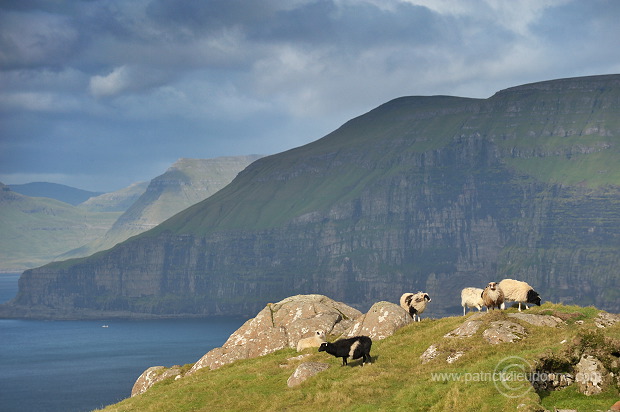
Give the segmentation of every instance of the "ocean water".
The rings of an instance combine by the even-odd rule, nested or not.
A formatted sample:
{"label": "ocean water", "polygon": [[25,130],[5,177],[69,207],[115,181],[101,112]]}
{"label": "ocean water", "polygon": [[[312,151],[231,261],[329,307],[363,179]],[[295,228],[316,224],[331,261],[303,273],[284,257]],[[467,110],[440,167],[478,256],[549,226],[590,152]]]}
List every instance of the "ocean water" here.
{"label": "ocean water", "polygon": [[[246,319],[238,318],[204,319],[77,321],[0,320],[0,410],[6,412],[57,412],[77,412],[90,411],[119,401],[130,396],[133,384],[143,371],[152,366],[164,366],[181,365],[195,362],[212,348],[221,346],[232,333],[241,326]],[[0,274],[0,302],[5,302],[15,297],[19,274]]]}

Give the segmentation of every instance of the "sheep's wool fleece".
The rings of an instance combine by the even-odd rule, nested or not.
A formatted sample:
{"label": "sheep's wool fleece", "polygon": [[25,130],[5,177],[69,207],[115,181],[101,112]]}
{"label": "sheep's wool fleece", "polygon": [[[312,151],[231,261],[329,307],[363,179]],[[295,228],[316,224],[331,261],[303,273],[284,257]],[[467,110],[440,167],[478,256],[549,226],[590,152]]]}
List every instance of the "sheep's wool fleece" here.
{"label": "sheep's wool fleece", "polygon": [[528,291],[533,289],[528,283],[521,281],[510,279],[503,279],[499,284],[499,288],[503,291],[505,299],[515,301],[519,301],[523,302],[527,301],[527,295]]}

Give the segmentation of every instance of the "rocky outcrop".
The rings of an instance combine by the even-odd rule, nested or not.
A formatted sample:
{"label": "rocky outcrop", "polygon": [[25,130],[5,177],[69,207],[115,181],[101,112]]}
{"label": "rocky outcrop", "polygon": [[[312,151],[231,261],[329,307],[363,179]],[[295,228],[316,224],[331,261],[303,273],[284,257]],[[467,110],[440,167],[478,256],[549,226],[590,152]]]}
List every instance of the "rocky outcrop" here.
{"label": "rocky outcrop", "polygon": [[287,381],[287,387],[294,387],[299,385],[309,378],[329,368],[330,366],[329,364],[318,362],[305,362],[298,366],[294,373],[291,375]]}
{"label": "rocky outcrop", "polygon": [[374,304],[367,313],[357,318],[354,323],[345,334],[345,337],[352,337],[360,335],[364,335],[369,337],[374,340],[380,340],[392,335],[397,330],[409,324],[412,320],[411,316],[402,308],[394,303],[382,301]]}
{"label": "rocky outcrop", "polygon": [[[526,314],[506,314],[504,319],[492,321],[487,319],[488,314],[482,313],[477,313],[468,317],[468,319],[456,328],[444,335],[443,339],[462,339],[481,338],[487,343],[492,345],[516,343],[527,337],[529,333],[525,327],[507,319],[516,319],[532,325],[543,327],[558,327],[565,324],[560,318],[550,315]],[[442,359],[448,363],[453,363],[466,354],[468,348],[466,344],[459,348],[455,348],[453,344],[446,344],[438,341],[427,348],[420,357],[420,361],[424,364],[437,358]],[[541,388],[546,385],[546,381],[539,384]],[[480,336],[479,329],[483,330]]]}
{"label": "rocky outcrop", "polygon": [[295,348],[300,339],[317,330],[324,331],[327,336],[346,337],[365,335],[375,339],[382,339],[393,334],[398,329],[408,324],[411,320],[408,314],[396,304],[388,302],[378,302],[364,315],[356,309],[321,295],[297,295],[274,304],[270,304],[231,335],[222,347],[213,349],[197,362],[189,372],[192,373],[203,368],[216,369],[235,360],[261,356],[286,347]]}
{"label": "rocky outcrop", "polygon": [[131,397],[144,393],[155,384],[159,382],[172,377],[179,378],[182,372],[180,366],[174,366],[170,368],[167,368],[163,366],[155,366],[149,368],[140,375],[133,387],[131,393]]}
{"label": "rocky outcrop", "polygon": [[490,327],[483,332],[483,338],[490,344],[512,343],[523,339],[527,334],[527,333],[524,327],[516,323],[508,321],[496,321],[491,323]]}
{"label": "rocky outcrop", "polygon": [[541,315],[518,313],[507,314],[508,317],[518,319],[526,322],[530,324],[535,326],[548,327],[558,327],[566,323],[558,317],[550,315]]}
{"label": "rocky outcrop", "polygon": [[211,350],[194,365],[189,373],[193,373],[202,368],[216,369],[235,360],[262,356],[286,347],[295,348],[299,340],[309,332],[322,329],[328,335],[341,335],[351,326],[356,318],[362,315],[360,311],[321,295],[300,295],[287,298],[275,304],[269,304],[253,318],[249,320],[240,328],[232,334],[222,347]]}
{"label": "rocky outcrop", "polygon": [[[322,295],[300,295],[287,298],[274,304],[269,304],[254,317],[246,322],[228,338],[222,347],[214,348],[197,361],[187,373],[192,374],[203,368],[211,370],[219,368],[234,361],[262,356],[286,348],[295,348],[299,340],[308,334],[319,330],[334,338],[363,335],[379,340],[392,335],[395,331],[409,323],[412,318],[399,306],[389,302],[378,302],[364,316],[360,311]],[[135,384],[132,393],[142,393],[155,383],[172,376],[181,377],[179,369],[167,370],[159,366],[147,369]],[[289,386],[296,386],[309,377],[325,369],[324,364],[310,362],[301,364],[289,380]],[[303,359],[304,355],[289,359],[290,361]]]}
{"label": "rocky outcrop", "polygon": [[477,333],[478,329],[479,329],[483,322],[480,320],[474,320],[470,319],[452,331],[443,336],[449,338],[465,338],[470,337]]}
{"label": "rocky outcrop", "polygon": [[612,378],[609,373],[600,360],[590,355],[583,355],[575,368],[575,382],[577,385],[580,392],[588,396],[599,394],[609,387],[612,382]]}
{"label": "rocky outcrop", "polygon": [[612,326],[618,322],[620,322],[620,316],[619,314],[615,314],[604,312],[600,312],[596,319],[595,318],[595,323],[598,328],[604,328]]}

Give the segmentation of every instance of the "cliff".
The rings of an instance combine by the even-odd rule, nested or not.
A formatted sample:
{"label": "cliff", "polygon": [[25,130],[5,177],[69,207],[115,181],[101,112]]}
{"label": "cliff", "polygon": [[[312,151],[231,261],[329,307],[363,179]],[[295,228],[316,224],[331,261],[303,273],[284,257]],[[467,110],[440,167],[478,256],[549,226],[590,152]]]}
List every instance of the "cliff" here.
{"label": "cliff", "polygon": [[138,314],[183,315],[254,314],[268,303],[296,294],[320,293],[364,310],[378,300],[396,301],[402,292],[424,290],[434,298],[426,312],[431,316],[460,311],[458,296],[462,286],[484,286],[488,281],[511,277],[529,282],[545,300],[593,305],[609,311],[620,312],[620,79],[620,74],[541,82],[504,90],[485,100],[443,96],[398,98],[348,122],[334,132],[310,144],[254,162],[221,191],[165,221],[158,226],[107,251],[83,259],[51,264],[23,273],[17,298],[10,305],[14,313],[24,308],[52,311],[125,311]]}

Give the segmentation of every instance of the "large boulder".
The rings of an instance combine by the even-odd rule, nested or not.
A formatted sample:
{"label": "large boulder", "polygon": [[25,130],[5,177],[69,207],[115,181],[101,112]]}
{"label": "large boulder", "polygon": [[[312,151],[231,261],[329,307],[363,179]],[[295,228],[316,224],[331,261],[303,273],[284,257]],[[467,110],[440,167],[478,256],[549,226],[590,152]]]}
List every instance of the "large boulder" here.
{"label": "large boulder", "polygon": [[600,360],[590,355],[583,355],[578,363],[575,367],[575,381],[578,386],[579,391],[583,394],[588,396],[598,394],[602,392],[611,384],[612,380],[608,370],[604,366]]}
{"label": "large boulder", "polygon": [[343,303],[335,301],[323,295],[297,295],[283,300],[274,304],[269,304],[254,318],[249,320],[230,336],[222,347],[213,349],[201,358],[188,373],[189,374],[203,368],[215,369],[239,359],[251,358],[268,354],[287,347],[295,348],[299,339],[317,330],[322,330],[328,335],[341,335],[353,325],[355,319],[361,316],[361,312]]}
{"label": "large boulder", "polygon": [[527,335],[527,333],[524,327],[516,323],[508,321],[494,321],[496,322],[491,322],[490,327],[483,332],[483,337],[487,342],[491,344],[512,343],[520,340]]}
{"label": "large boulder", "polygon": [[552,327],[558,327],[566,323],[558,317],[550,315],[542,315],[519,313],[513,313],[506,316],[524,321],[535,326]]}
{"label": "large boulder", "polygon": [[479,320],[472,320],[470,319],[455,329],[448,333],[443,336],[446,338],[465,338],[470,337],[477,333],[478,329],[479,329],[483,322]]}
{"label": "large boulder", "polygon": [[138,395],[145,392],[156,383],[168,378],[180,376],[181,370],[179,366],[174,366],[171,368],[166,368],[163,366],[155,366],[149,368],[140,375],[133,387],[131,393],[131,397]]}
{"label": "large boulder", "polygon": [[412,320],[411,316],[400,306],[390,302],[382,301],[373,305],[366,314],[359,317],[345,334],[344,337],[352,337],[360,335],[364,335],[376,340],[380,340],[393,335],[395,331],[409,324]]}
{"label": "large boulder", "polygon": [[329,364],[320,362],[306,362],[301,364],[296,368],[295,372],[291,375],[287,381],[287,386],[292,387],[297,386],[309,378],[329,368],[330,366]]}

